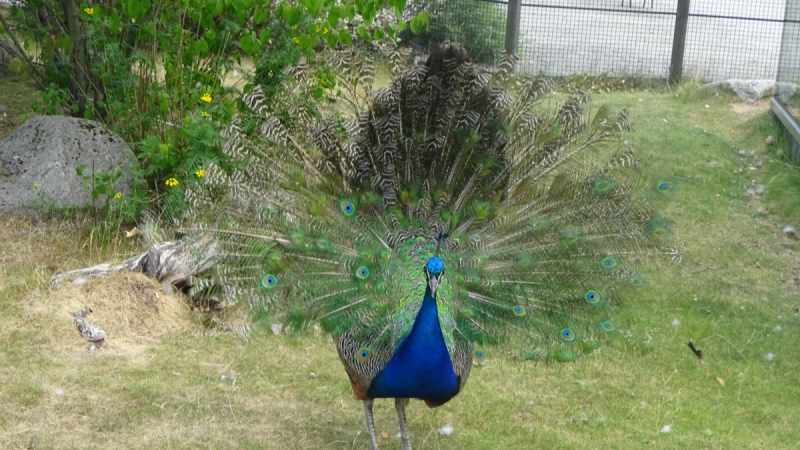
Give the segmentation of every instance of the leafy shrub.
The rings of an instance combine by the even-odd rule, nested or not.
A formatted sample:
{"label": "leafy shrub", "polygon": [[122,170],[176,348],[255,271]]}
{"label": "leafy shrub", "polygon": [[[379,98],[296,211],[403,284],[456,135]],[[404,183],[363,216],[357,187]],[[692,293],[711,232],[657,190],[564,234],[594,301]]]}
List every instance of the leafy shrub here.
{"label": "leafy shrub", "polygon": [[[402,29],[413,28],[419,33],[428,15],[417,13],[408,24],[395,18],[401,16],[407,0],[388,0],[390,23],[375,20],[384,5],[384,0],[298,0],[276,2],[269,0],[96,0],[79,4],[74,0],[29,0],[11,8],[7,19],[1,16],[3,29],[20,48],[16,48],[23,58],[14,60],[12,70],[27,73],[42,87],[42,104],[31,105],[37,111],[55,115],[63,105],[76,116],[102,121],[131,144],[141,166],[133,176],[157,195],[167,180],[191,180],[197,168],[210,161],[225,167],[219,131],[231,121],[240,95],[260,84],[270,100],[266,107],[282,107],[287,68],[304,58],[312,61],[319,46],[351,45],[354,40],[395,39]],[[326,90],[334,89],[333,77],[321,72],[313,83],[287,103],[305,103],[305,107],[323,98]],[[251,60],[255,70],[244,74],[244,86],[231,86],[222,83],[233,70],[241,70],[243,60]]]}

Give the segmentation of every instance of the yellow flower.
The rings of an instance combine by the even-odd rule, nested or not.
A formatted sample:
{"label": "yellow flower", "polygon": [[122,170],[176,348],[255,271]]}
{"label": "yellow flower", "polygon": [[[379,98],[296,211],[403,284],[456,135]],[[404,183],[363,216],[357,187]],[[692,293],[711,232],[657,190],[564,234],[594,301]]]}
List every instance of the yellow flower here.
{"label": "yellow flower", "polygon": [[297,25],[293,25],[295,26],[292,26],[292,29],[297,30]]}
{"label": "yellow flower", "polygon": [[292,38],[292,41],[295,43],[299,44],[300,42],[299,38],[295,37],[296,38]]}
{"label": "yellow flower", "polygon": [[211,102],[212,100],[212,98],[209,93],[205,93],[200,99],[206,102]]}
{"label": "yellow flower", "polygon": [[169,178],[171,179],[166,180],[166,185],[171,187],[179,184],[179,182],[178,180],[174,178]]}
{"label": "yellow flower", "polygon": [[202,117],[209,117],[210,115],[211,114],[205,111],[202,111]]}
{"label": "yellow flower", "polygon": [[94,10],[92,9],[94,8],[85,8],[84,11],[85,12],[90,15],[92,15]]}
{"label": "yellow flower", "polygon": [[196,172],[197,177],[201,178],[205,176],[205,170],[201,169]]}
{"label": "yellow flower", "polygon": [[317,24],[316,27],[316,32],[319,32],[320,30],[319,24]]}
{"label": "yellow flower", "polygon": [[113,197],[116,199],[120,199],[122,197],[122,193],[118,193]]}
{"label": "yellow flower", "polygon": [[37,184],[35,184],[33,185],[34,189],[38,189],[39,187],[39,185]]}
{"label": "yellow flower", "polygon": [[325,27],[323,33],[323,34],[327,34],[329,31],[327,27]]}

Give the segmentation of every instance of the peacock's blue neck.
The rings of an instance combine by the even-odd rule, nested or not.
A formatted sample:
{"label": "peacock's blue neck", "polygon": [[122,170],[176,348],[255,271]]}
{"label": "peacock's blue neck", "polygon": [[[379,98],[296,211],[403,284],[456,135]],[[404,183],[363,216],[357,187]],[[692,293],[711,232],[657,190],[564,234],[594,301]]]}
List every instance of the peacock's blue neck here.
{"label": "peacock's blue neck", "polygon": [[367,393],[369,398],[414,398],[444,403],[458,393],[459,381],[453,369],[452,361],[446,346],[439,322],[436,301],[428,289],[409,335],[402,341],[393,357],[373,381]]}

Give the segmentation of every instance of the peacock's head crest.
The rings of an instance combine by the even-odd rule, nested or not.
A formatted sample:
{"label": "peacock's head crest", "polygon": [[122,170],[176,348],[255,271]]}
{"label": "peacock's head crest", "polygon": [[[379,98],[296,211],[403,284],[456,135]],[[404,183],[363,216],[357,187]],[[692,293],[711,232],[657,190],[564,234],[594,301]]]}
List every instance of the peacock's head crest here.
{"label": "peacock's head crest", "polygon": [[444,264],[441,258],[437,256],[433,256],[427,262],[424,270],[429,288],[431,292],[431,296],[435,296],[437,289],[444,273]]}

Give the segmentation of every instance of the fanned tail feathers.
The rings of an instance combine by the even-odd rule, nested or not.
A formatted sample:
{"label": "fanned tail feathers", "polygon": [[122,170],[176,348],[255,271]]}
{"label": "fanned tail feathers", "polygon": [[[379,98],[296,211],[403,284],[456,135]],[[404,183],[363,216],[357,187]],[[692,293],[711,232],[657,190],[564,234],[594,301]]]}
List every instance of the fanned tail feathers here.
{"label": "fanned tail feathers", "polygon": [[[261,322],[277,321],[300,326],[316,321],[338,336],[348,336],[353,364],[379,368],[410,328],[426,288],[421,269],[435,250],[440,233],[450,234],[441,244],[445,270],[438,297],[440,319],[449,350],[480,344],[504,344],[518,355],[540,359],[570,359],[618,330],[610,315],[623,292],[642,284],[630,261],[659,246],[670,225],[657,212],[673,185],[643,176],[630,148],[603,162],[597,144],[631,127],[624,110],[615,116],[605,105],[589,117],[586,94],[575,95],[550,115],[535,106],[553,84],[542,77],[522,80],[512,96],[505,88],[514,62],[503,60],[495,77],[470,61],[461,48],[447,43],[422,66],[409,67],[386,87],[371,91],[375,68],[355,67],[352,53],[334,53],[330,61],[372,94],[353,118],[329,117],[309,127],[306,136],[287,128],[269,111],[259,86],[242,97],[249,117],[260,121],[252,136],[244,133],[238,116],[224,132],[224,152],[232,159],[233,171],[207,164],[203,181],[186,189],[187,208],[178,215],[181,231],[189,236],[214,236],[217,262],[214,273],[196,283],[197,290],[215,290],[230,303],[245,303]],[[680,259],[681,246],[662,252]]]}

